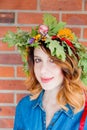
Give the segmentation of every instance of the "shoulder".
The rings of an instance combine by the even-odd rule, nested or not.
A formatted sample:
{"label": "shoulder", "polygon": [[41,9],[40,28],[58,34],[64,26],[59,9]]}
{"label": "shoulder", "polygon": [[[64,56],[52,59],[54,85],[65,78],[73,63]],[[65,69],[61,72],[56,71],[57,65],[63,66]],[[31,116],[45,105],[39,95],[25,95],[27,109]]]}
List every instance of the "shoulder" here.
{"label": "shoulder", "polygon": [[80,119],[83,113],[84,109],[83,107],[80,111],[79,111],[75,113],[74,108],[75,107],[70,106],[72,105],[66,104],[67,109],[68,107],[67,111],[63,111],[71,118],[74,119],[79,118]]}
{"label": "shoulder", "polygon": [[20,110],[18,109],[23,110],[21,109],[25,110],[24,109],[32,107],[32,105],[34,101],[35,100],[31,100],[29,95],[28,95],[24,97],[18,102],[18,103],[16,107],[16,109]]}
{"label": "shoulder", "polygon": [[24,103],[30,102],[30,96],[28,95],[24,97],[18,102],[18,105],[20,105]]}
{"label": "shoulder", "polygon": [[28,95],[22,98],[18,103],[16,107],[16,111],[20,111],[19,110],[22,112],[32,110],[34,109],[31,109],[35,107],[33,106],[37,106],[37,103],[38,105],[41,100],[42,102],[42,96],[43,92],[38,96],[39,97],[35,99],[31,99],[30,96],[31,95]]}

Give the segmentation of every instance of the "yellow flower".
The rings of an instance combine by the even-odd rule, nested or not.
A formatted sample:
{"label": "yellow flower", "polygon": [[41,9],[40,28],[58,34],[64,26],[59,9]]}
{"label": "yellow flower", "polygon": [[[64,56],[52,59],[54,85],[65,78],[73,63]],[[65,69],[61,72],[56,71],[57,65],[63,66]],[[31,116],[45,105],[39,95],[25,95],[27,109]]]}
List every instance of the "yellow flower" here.
{"label": "yellow flower", "polygon": [[66,38],[72,41],[74,39],[74,35],[71,31],[71,30],[67,28],[63,28],[65,29],[61,29],[58,33],[57,36],[61,38]]}
{"label": "yellow flower", "polygon": [[41,34],[38,34],[34,37],[35,39],[37,41],[41,38]]}
{"label": "yellow flower", "polygon": [[42,36],[42,41],[45,41],[46,39],[45,35],[43,38]]}

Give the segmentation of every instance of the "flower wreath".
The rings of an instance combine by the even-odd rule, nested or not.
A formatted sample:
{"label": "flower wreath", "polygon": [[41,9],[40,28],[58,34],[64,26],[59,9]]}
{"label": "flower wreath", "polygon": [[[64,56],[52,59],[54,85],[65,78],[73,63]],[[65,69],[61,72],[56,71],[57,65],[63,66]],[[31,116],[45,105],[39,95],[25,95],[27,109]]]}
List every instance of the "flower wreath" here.
{"label": "flower wreath", "polygon": [[[87,85],[87,48],[81,44],[79,43],[78,39],[74,33],[69,29],[65,27],[66,23],[64,22],[58,22],[56,18],[53,16],[49,14],[44,14],[43,18],[44,24],[38,26],[34,28],[32,28],[31,32],[24,31],[19,28],[18,28],[16,33],[9,31],[6,34],[3,39],[3,42],[8,43],[9,47],[16,45],[21,55],[22,59],[22,60],[24,63],[24,69],[27,75],[28,73],[28,64],[27,59],[28,53],[27,48],[32,47],[37,47],[40,43],[41,45],[40,41],[44,41],[44,44],[46,44],[46,47],[49,48],[50,51],[52,56],[56,56],[58,58],[63,61],[65,61],[66,57],[66,53],[71,56],[72,55],[74,54],[79,60],[78,61],[78,68],[79,66],[82,70],[81,76],[81,80]],[[67,48],[67,51],[66,50]]]}

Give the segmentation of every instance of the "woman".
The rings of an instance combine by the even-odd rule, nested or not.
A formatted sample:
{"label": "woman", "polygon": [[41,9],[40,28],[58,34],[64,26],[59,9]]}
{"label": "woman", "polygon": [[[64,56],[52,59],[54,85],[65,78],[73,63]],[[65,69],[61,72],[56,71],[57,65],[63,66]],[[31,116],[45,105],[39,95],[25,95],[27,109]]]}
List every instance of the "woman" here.
{"label": "woman", "polygon": [[[82,85],[81,79],[83,73],[85,74],[84,70],[85,66],[84,64],[82,65],[84,62],[83,57],[85,58],[86,58],[87,54],[86,50],[83,46],[79,44],[74,33],[71,32],[71,30],[64,28],[64,23],[58,23],[55,25],[56,18],[50,15],[46,15],[44,21],[45,21],[45,25],[40,25],[37,29],[33,30],[35,34],[29,34],[30,37],[27,39],[28,43],[27,45],[26,43],[25,49],[23,45],[22,47],[24,48],[24,52],[28,52],[28,57],[29,75],[28,79],[26,83],[28,87],[29,93],[29,95],[23,98],[18,104],[16,108],[16,112],[14,126],[14,130],[69,130],[86,130],[87,128],[87,120],[85,116],[83,119],[84,114],[86,116],[85,101],[86,103],[86,87]],[[45,20],[47,19],[51,19],[49,23],[47,22]],[[23,50],[18,44],[19,49]],[[82,57],[80,56],[84,54],[85,55]],[[56,28],[58,32],[56,34]],[[87,63],[87,58],[86,61]]]}

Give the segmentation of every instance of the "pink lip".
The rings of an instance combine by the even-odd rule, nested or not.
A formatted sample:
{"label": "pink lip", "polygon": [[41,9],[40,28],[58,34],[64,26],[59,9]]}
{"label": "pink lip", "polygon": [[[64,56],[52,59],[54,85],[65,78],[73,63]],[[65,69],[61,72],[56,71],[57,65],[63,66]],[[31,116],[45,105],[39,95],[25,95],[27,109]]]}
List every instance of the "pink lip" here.
{"label": "pink lip", "polygon": [[41,80],[43,83],[47,83],[51,81],[53,78],[54,77],[50,78],[41,78]]}

